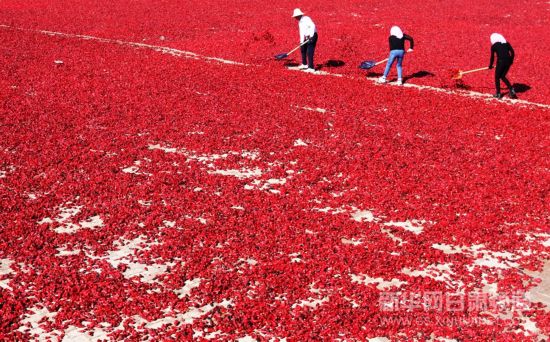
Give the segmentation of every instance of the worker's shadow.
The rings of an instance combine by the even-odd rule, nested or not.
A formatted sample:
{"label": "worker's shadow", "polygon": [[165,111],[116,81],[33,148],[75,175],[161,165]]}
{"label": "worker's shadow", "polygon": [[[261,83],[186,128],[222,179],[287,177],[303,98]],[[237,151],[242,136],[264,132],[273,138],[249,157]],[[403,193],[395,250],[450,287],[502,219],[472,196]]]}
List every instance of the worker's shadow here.
{"label": "worker's shadow", "polygon": [[428,71],[423,70],[414,73],[410,75],[405,76],[403,79],[404,82],[406,82],[411,79],[417,78],[432,77],[436,75]]}
{"label": "worker's shadow", "polygon": [[[419,71],[412,74],[408,75],[403,78],[403,81],[406,82],[411,79],[428,77],[432,77],[436,75],[428,71],[424,71]],[[383,72],[378,72],[370,71],[365,75],[368,77],[379,77],[383,75]]]}
{"label": "worker's shadow", "polygon": [[343,67],[346,63],[344,61],[340,60],[331,60],[333,59],[326,61],[325,63],[316,65],[316,69],[322,69],[326,67],[333,68]]}
{"label": "worker's shadow", "polygon": [[513,87],[516,93],[523,93],[528,91],[532,88],[530,86],[522,83],[515,83],[514,82]]}
{"label": "worker's shadow", "polygon": [[[316,69],[316,70],[320,70],[324,68],[335,68],[344,66],[346,64],[344,61],[340,60],[329,60],[324,63],[315,65]],[[285,67],[296,67],[300,65],[298,62],[291,60],[284,62]]]}
{"label": "worker's shadow", "polygon": [[300,63],[298,63],[294,61],[285,61],[284,64],[285,67],[296,67],[300,66]]}
{"label": "worker's shadow", "polygon": [[366,76],[369,77],[379,77],[383,75],[383,73],[382,72],[378,72],[370,71],[368,72],[367,72]]}

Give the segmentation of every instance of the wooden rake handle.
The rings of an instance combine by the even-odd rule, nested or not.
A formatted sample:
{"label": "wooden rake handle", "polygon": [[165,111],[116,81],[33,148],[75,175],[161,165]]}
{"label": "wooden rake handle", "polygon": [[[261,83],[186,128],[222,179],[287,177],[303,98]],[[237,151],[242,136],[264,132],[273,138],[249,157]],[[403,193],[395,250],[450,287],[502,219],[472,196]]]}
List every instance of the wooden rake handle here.
{"label": "wooden rake handle", "polygon": [[375,65],[378,65],[388,61],[390,59],[388,58],[385,59],[375,63]]}
{"label": "wooden rake handle", "polygon": [[474,69],[466,71],[460,71],[460,74],[463,75],[467,74],[481,71],[490,69],[488,67],[484,67],[482,68]]}
{"label": "wooden rake handle", "polygon": [[291,54],[301,47],[309,42],[309,40],[307,40],[305,41],[299,45],[288,52],[287,55],[290,55]]}

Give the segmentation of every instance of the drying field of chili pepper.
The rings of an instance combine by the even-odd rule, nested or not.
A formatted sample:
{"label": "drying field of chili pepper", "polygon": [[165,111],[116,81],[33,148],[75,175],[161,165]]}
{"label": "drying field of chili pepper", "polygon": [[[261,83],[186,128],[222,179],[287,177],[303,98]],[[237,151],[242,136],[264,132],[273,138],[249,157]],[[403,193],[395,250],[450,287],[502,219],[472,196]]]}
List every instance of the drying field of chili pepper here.
{"label": "drying field of chili pepper", "polygon": [[[545,77],[550,74],[546,44],[550,5],[542,1],[410,2],[302,1],[300,8],[314,19],[320,34],[316,58],[320,71],[315,75],[287,69],[299,56],[276,62],[272,55],[290,50],[298,41],[297,24],[290,16],[296,3],[284,0],[270,4],[248,1],[88,1],[4,0],[0,6],[0,339],[13,340],[267,340],[325,340],[540,341],[550,336],[550,213],[548,194],[550,183],[550,100]],[[517,56],[508,77],[519,87],[520,101],[492,100],[493,78],[490,72],[466,76],[458,87],[449,78],[449,70],[488,66],[491,32],[502,32],[513,45]],[[404,58],[405,87],[375,84],[371,79],[381,74],[382,65],[367,75],[356,67],[362,60],[386,58],[388,31],[396,23],[415,38],[415,51]]]}

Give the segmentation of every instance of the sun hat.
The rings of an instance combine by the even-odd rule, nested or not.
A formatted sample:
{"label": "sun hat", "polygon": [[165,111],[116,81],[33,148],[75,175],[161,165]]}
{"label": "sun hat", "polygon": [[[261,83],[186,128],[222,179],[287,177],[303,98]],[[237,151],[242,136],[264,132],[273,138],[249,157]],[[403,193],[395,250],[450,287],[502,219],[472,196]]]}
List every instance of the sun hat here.
{"label": "sun hat", "polygon": [[494,33],[490,35],[491,44],[500,43],[506,44],[506,39],[500,34],[498,33]]}
{"label": "sun hat", "polygon": [[304,16],[303,15],[305,14],[298,8],[294,9],[294,11],[292,17]]}
{"label": "sun hat", "polygon": [[397,37],[399,39],[403,38],[403,33],[401,29],[397,26],[393,26],[390,31],[390,35],[393,36]]}

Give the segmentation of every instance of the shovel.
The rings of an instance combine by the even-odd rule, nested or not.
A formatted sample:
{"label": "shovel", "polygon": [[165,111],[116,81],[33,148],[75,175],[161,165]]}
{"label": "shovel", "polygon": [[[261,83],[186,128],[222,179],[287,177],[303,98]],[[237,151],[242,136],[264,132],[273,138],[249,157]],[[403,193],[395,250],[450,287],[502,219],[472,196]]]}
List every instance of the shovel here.
{"label": "shovel", "polygon": [[373,68],[373,67],[385,62],[388,61],[388,58],[385,59],[377,62],[373,60],[371,60],[365,61],[360,64],[359,68],[366,70]]}
{"label": "shovel", "polygon": [[309,42],[309,40],[307,40],[305,41],[293,49],[286,53],[282,53],[274,56],[275,59],[279,60],[283,59],[287,57],[301,47]]}

